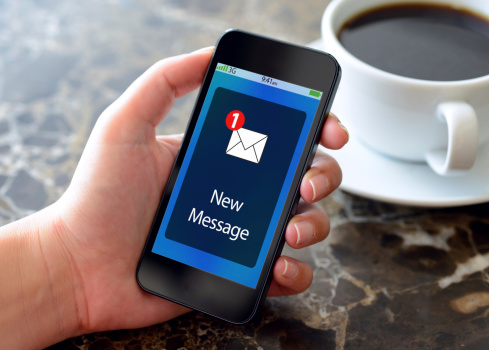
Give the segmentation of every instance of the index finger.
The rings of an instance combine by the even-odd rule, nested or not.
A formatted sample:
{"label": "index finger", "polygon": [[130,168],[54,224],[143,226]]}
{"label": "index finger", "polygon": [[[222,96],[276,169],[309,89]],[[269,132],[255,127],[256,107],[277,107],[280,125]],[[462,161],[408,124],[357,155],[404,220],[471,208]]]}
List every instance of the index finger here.
{"label": "index finger", "polygon": [[320,142],[324,147],[335,150],[342,148],[349,140],[349,134],[345,126],[340,122],[338,118],[334,113],[330,113],[327,119],[323,128]]}

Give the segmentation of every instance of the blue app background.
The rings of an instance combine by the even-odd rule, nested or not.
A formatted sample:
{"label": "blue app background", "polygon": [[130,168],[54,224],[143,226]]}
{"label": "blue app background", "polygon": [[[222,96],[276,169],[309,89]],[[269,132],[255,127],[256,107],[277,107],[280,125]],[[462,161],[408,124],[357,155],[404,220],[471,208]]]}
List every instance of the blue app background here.
{"label": "blue app background", "polygon": [[[219,87],[215,93],[194,152],[165,233],[166,237],[179,242],[249,267],[255,266],[264,239],[291,160],[295,150],[306,116],[305,112]],[[263,134],[268,136],[260,162],[256,163],[226,154],[232,131],[227,128],[225,121],[228,113],[235,110],[241,111],[245,117],[244,128]],[[244,240],[199,224],[194,218],[202,209],[206,215],[250,232]],[[217,197],[217,193],[243,204],[232,208],[227,204],[223,207]]]}
{"label": "blue app background", "polygon": [[[212,80],[184,160],[152,250],[155,253],[234,281],[252,288],[256,287],[274,233],[303,148],[312,122],[318,106],[319,100],[216,71]],[[245,110],[245,128],[270,136],[259,164],[253,163],[224,154],[232,131],[226,128],[224,118],[221,125],[211,137],[204,137],[207,121],[214,99],[225,102],[225,95],[234,98],[253,98],[260,99],[263,107],[267,101],[273,103],[266,105],[273,109],[280,109],[278,105],[289,107],[285,110],[295,112],[292,119],[301,120],[296,124],[287,122],[285,127],[264,121],[249,119]],[[238,173],[241,167],[256,166],[272,162],[274,157],[282,159],[277,163],[285,164],[286,171],[281,170],[283,175],[272,173],[273,181],[258,190],[266,189],[273,184],[277,186],[277,192],[273,191],[273,200],[268,201],[271,206],[261,226],[266,226],[266,234],[261,227],[258,232],[252,220],[242,219],[241,212],[233,214],[230,209],[219,207],[210,201],[214,189],[225,196],[244,203],[243,207],[259,206],[266,198],[245,198],[247,190],[240,190],[241,184],[235,183],[230,178],[224,182],[213,182],[211,174],[223,174],[231,170]],[[224,233],[200,227],[196,223],[188,222],[190,211],[194,206],[198,213],[203,210],[205,215],[249,229],[251,238],[254,233],[262,243],[241,241],[230,241]],[[196,147],[202,136],[211,146],[215,140],[215,148],[223,151],[217,158],[225,157],[225,164],[212,162],[199,170],[188,171],[193,167],[194,156],[207,150]],[[225,252],[230,247],[234,248],[243,243],[250,243],[249,256],[246,256],[246,248],[242,250],[236,258]],[[177,223],[187,223],[205,235],[195,236],[179,229]],[[270,141],[273,136],[280,138],[279,144],[287,144],[286,149],[278,149]],[[187,173],[195,191],[186,191]],[[250,184],[260,187],[260,179],[254,178]],[[178,222],[173,223],[173,212],[180,216]],[[216,108],[229,108],[218,102]],[[183,205],[181,213],[179,207],[181,194]],[[267,118],[266,114],[260,114],[260,118]],[[221,242],[218,244],[209,244],[209,242]],[[202,176],[207,169],[210,173]],[[214,238],[207,241],[210,236]],[[261,129],[266,125],[266,130]]]}

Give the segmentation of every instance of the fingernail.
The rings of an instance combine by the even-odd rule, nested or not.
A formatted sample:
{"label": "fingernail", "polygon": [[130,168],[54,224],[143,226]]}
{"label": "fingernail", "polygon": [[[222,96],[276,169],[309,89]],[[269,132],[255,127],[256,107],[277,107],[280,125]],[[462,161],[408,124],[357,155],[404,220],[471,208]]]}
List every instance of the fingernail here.
{"label": "fingernail", "polygon": [[340,127],[345,133],[348,139],[349,139],[349,133],[346,127],[341,122],[338,118],[337,121],[338,119],[338,126],[340,126]]}
{"label": "fingernail", "polygon": [[295,278],[298,274],[299,273],[299,269],[297,265],[294,263],[285,259],[284,258],[285,265],[284,270],[282,274],[284,277],[291,279]]}
{"label": "fingernail", "polygon": [[306,244],[311,241],[312,238],[314,234],[314,229],[312,225],[309,221],[301,221],[293,224],[296,229],[297,233],[297,237],[296,244],[298,245],[302,245]]}
{"label": "fingernail", "polygon": [[215,48],[214,46],[210,46],[208,47],[202,48],[195,51],[190,54],[197,54],[207,52],[213,52]]}
{"label": "fingernail", "polygon": [[329,182],[326,176],[322,174],[317,174],[310,178],[309,181],[312,187],[313,191],[313,201],[318,200],[316,199],[323,198],[328,192]]}

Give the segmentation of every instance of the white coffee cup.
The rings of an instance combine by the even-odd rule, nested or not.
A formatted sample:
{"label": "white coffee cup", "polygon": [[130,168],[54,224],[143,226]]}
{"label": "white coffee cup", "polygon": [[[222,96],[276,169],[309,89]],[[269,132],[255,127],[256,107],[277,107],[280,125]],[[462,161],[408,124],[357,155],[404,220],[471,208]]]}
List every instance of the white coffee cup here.
{"label": "white coffee cup", "polygon": [[[322,21],[322,39],[324,48],[338,60],[342,68],[342,78],[334,105],[341,105],[341,117],[347,125],[353,136],[358,138],[366,145],[379,153],[405,161],[426,162],[437,173],[445,176],[462,175],[470,171],[475,161],[479,146],[489,140],[489,75],[467,80],[440,82],[410,78],[390,73],[374,67],[355,57],[343,47],[337,36],[345,22],[370,9],[391,4],[408,3],[420,3],[420,0],[333,0],[326,9]],[[489,18],[489,7],[486,1],[474,0],[424,0],[423,3],[442,4],[450,6],[460,6]]]}

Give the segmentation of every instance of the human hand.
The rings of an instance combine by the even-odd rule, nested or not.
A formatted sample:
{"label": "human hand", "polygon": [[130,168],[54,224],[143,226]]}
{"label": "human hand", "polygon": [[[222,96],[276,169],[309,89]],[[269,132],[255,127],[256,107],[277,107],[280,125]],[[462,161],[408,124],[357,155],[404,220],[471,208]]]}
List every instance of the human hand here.
{"label": "human hand", "polygon": [[[193,53],[163,60],[154,65],[130,86],[126,92],[101,115],[94,128],[68,190],[48,211],[54,217],[55,241],[65,257],[53,261],[68,266],[76,302],[78,334],[105,330],[142,327],[165,321],[189,310],[183,307],[147,293],[140,288],[136,281],[136,268],[164,188],[181,142],[181,136],[156,136],[155,128],[169,111],[175,99],[195,89],[201,84],[213,49],[204,49]],[[310,170],[304,176],[300,191],[302,199],[297,213],[291,220],[286,230],[286,241],[293,248],[302,248],[322,240],[329,234],[329,222],[326,213],[318,206],[313,204],[334,191],[341,183],[341,171],[337,163],[328,155],[318,152]],[[273,296],[294,294],[304,291],[312,282],[312,269],[308,264],[289,257],[281,257],[276,263],[269,295]],[[348,141],[348,133],[332,114],[328,119],[322,132],[321,143],[328,148],[339,149]]]}

